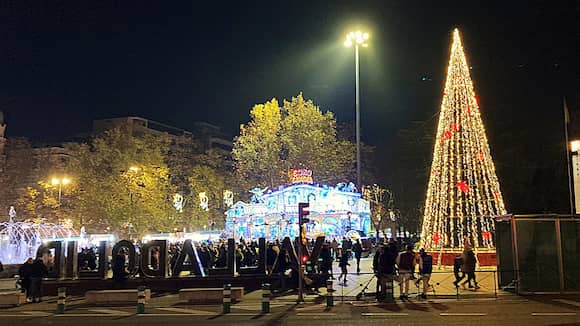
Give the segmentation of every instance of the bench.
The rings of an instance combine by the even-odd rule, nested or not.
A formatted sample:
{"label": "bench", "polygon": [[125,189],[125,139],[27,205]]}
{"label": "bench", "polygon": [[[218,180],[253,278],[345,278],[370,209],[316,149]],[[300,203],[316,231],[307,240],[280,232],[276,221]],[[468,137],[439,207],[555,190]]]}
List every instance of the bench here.
{"label": "bench", "polygon": [[[125,290],[96,290],[86,291],[85,296],[86,302],[90,304],[105,303],[137,303],[138,295],[138,290],[134,289],[127,289]],[[149,303],[151,296],[151,290],[146,288],[145,293],[145,302]]]}
{"label": "bench", "polygon": [[[222,303],[223,299],[223,288],[187,288],[179,290],[179,299],[183,301],[187,301],[191,303]],[[241,300],[244,294],[244,287],[231,287],[231,296],[232,302],[242,301]]]}
{"label": "bench", "polygon": [[7,292],[0,292],[0,305],[11,305],[18,306],[21,304],[26,303],[26,298],[25,294],[19,291],[11,291]]}

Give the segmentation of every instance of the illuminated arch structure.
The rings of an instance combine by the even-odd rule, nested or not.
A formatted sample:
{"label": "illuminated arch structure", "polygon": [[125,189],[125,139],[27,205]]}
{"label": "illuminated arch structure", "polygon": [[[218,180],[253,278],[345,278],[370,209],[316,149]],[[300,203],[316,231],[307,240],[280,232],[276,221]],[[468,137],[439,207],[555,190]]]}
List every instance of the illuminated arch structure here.
{"label": "illuminated arch structure", "polygon": [[270,240],[275,239],[282,239],[287,236],[292,237],[298,236],[298,202],[310,202],[310,221],[307,225],[307,237],[311,238],[320,235],[324,235],[328,238],[343,237],[349,230],[356,230],[369,235],[371,230],[370,209],[369,202],[361,198],[361,194],[354,191],[353,187],[349,187],[343,184],[333,187],[310,184],[294,184],[288,187],[280,186],[276,191],[265,191],[252,198],[252,202],[248,203],[238,201],[226,213],[226,233],[234,238],[255,239],[262,237]]}

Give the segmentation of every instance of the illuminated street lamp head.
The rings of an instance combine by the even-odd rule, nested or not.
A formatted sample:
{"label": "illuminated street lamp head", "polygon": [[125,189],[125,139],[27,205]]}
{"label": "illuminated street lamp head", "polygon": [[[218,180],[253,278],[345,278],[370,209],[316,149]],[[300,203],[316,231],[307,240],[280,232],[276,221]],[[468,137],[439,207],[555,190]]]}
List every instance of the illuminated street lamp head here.
{"label": "illuminated street lamp head", "polygon": [[61,180],[57,178],[53,178],[51,181],[52,184],[55,185],[59,185],[61,182]]}
{"label": "illuminated street lamp head", "polygon": [[580,140],[572,140],[574,141],[570,141],[570,150],[575,153],[580,152]]}
{"label": "illuminated street lamp head", "polygon": [[139,168],[135,166],[130,166],[129,170],[133,172],[135,172],[139,171]]}
{"label": "illuminated street lamp head", "polygon": [[344,45],[348,47],[354,45],[352,44],[360,45],[364,47],[368,47],[368,43],[367,42],[369,38],[369,34],[368,33],[364,33],[360,31],[355,31],[357,32],[351,32],[346,35],[346,39],[344,43]]}
{"label": "illuminated street lamp head", "polygon": [[61,181],[63,185],[66,185],[70,183],[71,181],[71,180],[67,178],[63,178]]}

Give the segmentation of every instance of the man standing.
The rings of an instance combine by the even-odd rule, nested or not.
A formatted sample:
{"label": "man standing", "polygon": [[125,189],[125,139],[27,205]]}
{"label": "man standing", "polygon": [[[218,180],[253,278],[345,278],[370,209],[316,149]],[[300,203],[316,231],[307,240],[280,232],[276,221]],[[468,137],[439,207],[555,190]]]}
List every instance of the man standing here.
{"label": "man standing", "polygon": [[47,268],[41,258],[37,258],[32,265],[31,270],[31,274],[30,295],[32,298],[32,302],[41,302],[42,292],[41,294],[42,283],[42,279],[47,273]]}
{"label": "man standing", "polygon": [[27,302],[32,302],[31,291],[30,286],[31,282],[32,268],[34,262],[32,258],[28,258],[25,263],[21,265],[18,271],[19,276],[20,280],[21,292],[26,293],[26,298]]}
{"label": "man standing", "polygon": [[360,239],[357,239],[355,244],[353,245],[353,249],[355,256],[357,267],[357,274],[360,274],[360,261],[362,254],[363,249],[361,244]]}
{"label": "man standing", "polygon": [[[378,275],[378,282],[380,285],[380,289],[377,289],[377,298],[380,302],[380,300],[391,300],[392,297],[387,298],[387,287],[392,289],[393,283],[393,277],[395,269],[395,264],[397,256],[397,251],[395,243],[391,243],[386,247],[380,246],[376,254],[377,256],[373,262],[373,266],[375,270]],[[392,290],[390,293],[392,294]]]}
{"label": "man standing", "polygon": [[406,250],[400,253],[396,259],[396,263],[398,267],[400,278],[400,300],[407,300],[408,298],[409,283],[411,276],[414,271],[416,263],[415,258],[415,254],[411,245],[407,245]]}
{"label": "man standing", "polygon": [[423,299],[427,299],[427,292],[430,286],[429,282],[432,271],[432,256],[427,253],[424,249],[421,249],[419,259],[419,271],[421,280],[423,283],[423,293],[419,296]]}

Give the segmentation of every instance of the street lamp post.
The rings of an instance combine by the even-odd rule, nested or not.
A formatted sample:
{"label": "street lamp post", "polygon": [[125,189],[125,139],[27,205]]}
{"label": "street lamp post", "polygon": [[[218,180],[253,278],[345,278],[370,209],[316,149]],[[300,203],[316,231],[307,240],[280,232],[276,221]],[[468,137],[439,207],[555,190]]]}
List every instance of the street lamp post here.
{"label": "street lamp post", "polygon": [[346,39],[344,45],[348,47],[354,45],[355,51],[355,100],[356,122],[356,146],[357,174],[357,190],[362,191],[361,170],[361,159],[360,136],[360,98],[359,75],[359,45],[363,47],[368,47],[369,34],[358,31],[356,32],[351,32],[346,35]]}
{"label": "street lamp post", "polygon": [[51,181],[52,185],[54,186],[58,186],[58,206],[60,209],[61,203],[62,191],[62,187],[67,185],[70,183],[70,179],[69,179],[65,177],[61,178],[53,178]]}

